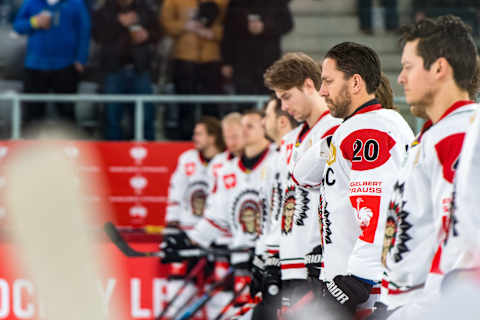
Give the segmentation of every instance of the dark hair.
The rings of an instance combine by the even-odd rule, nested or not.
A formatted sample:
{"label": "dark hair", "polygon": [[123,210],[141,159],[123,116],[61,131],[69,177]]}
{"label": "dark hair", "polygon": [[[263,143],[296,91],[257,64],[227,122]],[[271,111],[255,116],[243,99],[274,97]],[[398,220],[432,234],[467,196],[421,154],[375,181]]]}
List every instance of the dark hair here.
{"label": "dark hair", "polygon": [[471,100],[477,100],[478,96],[480,92],[480,58],[478,55],[476,58],[476,71],[473,78],[471,83],[468,89],[469,96]]}
{"label": "dark hair", "polygon": [[372,49],[366,46],[352,42],[344,42],[336,45],[328,51],[325,57],[336,61],[336,68],[345,74],[346,80],[356,74],[360,75],[366,84],[367,94],[373,94],[379,85],[381,76],[381,62],[376,52]]}
{"label": "dark hair", "polygon": [[273,90],[276,88],[283,90],[288,90],[294,87],[301,89],[306,79],[308,78],[312,80],[316,89],[320,91],[321,83],[321,65],[309,56],[301,52],[297,52],[293,53],[288,53],[283,56],[265,71],[264,76],[264,80],[265,86]]}
{"label": "dark hair", "polygon": [[273,101],[275,102],[274,107],[274,111],[277,118],[281,116],[283,116],[287,118],[291,126],[291,128],[293,128],[297,127],[299,123],[287,112],[281,109],[281,101],[275,94],[271,94],[270,98],[264,105],[263,111],[266,112],[266,109],[269,103]]}
{"label": "dark hair", "polygon": [[379,85],[375,91],[375,95],[377,99],[384,109],[392,109],[396,110],[396,108],[394,104],[394,100],[393,91],[389,80],[386,75],[382,72]]}
{"label": "dark hair", "polygon": [[402,33],[401,42],[402,46],[409,42],[419,39],[417,47],[417,53],[423,60],[424,67],[427,71],[435,61],[442,57],[446,59],[452,68],[455,81],[458,86],[464,90],[468,90],[471,85],[476,69],[476,60],[477,52],[474,41],[471,34],[471,28],[464,23],[460,18],[452,15],[446,15],[434,19],[426,18],[414,24],[404,26],[400,29]]}
{"label": "dark hair", "polygon": [[221,123],[217,118],[210,116],[203,116],[195,125],[202,124],[206,127],[207,134],[210,136],[214,136],[215,138],[215,144],[218,150],[222,151],[223,152],[226,148],[223,138]]}

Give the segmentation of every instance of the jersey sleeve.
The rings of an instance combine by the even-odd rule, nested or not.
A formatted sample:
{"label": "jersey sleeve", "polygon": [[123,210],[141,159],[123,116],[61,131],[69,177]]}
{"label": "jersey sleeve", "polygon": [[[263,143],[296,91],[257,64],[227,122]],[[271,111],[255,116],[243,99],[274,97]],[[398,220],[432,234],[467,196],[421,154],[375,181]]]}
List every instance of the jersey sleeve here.
{"label": "jersey sleeve", "polygon": [[320,188],[321,183],[326,162],[328,158],[329,149],[328,140],[327,138],[323,138],[306,151],[306,152],[296,163],[292,175],[292,180],[298,185],[305,188]]}
{"label": "jersey sleeve", "polygon": [[208,247],[218,238],[222,237],[224,234],[229,232],[231,227],[227,214],[228,211],[224,204],[228,203],[228,191],[225,185],[230,185],[235,178],[235,173],[224,173],[220,169],[219,176],[219,180],[217,185],[217,189],[215,193],[210,194],[204,217],[200,221],[193,230],[187,232],[188,236],[194,241],[198,243],[203,247]]}
{"label": "jersey sleeve", "polygon": [[188,180],[187,181],[187,176],[184,170],[184,163],[183,158],[181,155],[178,160],[176,168],[170,179],[169,187],[168,192],[168,198],[166,210],[166,217],[165,219],[167,224],[174,221],[180,221],[181,217],[182,204],[184,200],[184,195]]}
{"label": "jersey sleeve", "polygon": [[379,264],[381,251],[383,244],[383,233],[385,226],[387,204],[395,175],[399,168],[399,161],[395,161],[392,155],[396,142],[387,132],[374,129],[360,129],[352,132],[342,140],[340,147],[343,158],[351,168],[348,189],[348,195],[352,213],[358,227],[357,232],[358,236],[349,260],[348,268],[350,273],[363,278],[375,280],[381,276],[381,269]]}

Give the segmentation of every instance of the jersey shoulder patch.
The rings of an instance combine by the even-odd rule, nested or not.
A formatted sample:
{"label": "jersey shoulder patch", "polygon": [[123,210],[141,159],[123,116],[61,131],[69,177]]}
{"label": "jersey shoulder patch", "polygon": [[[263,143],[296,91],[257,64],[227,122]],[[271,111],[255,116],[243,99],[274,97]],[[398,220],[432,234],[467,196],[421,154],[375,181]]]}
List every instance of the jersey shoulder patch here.
{"label": "jersey shoulder patch", "polygon": [[435,145],[436,154],[442,167],[442,171],[444,179],[448,181],[449,183],[453,183],[454,176],[459,159],[463,143],[465,137],[465,133],[457,133],[448,136],[444,138]]}
{"label": "jersey shoulder patch", "polygon": [[397,142],[386,132],[374,129],[360,129],[352,132],[345,138],[341,142],[340,148],[345,159],[351,162],[353,170],[361,171],[373,169],[381,166],[389,160],[391,156],[391,150]]}

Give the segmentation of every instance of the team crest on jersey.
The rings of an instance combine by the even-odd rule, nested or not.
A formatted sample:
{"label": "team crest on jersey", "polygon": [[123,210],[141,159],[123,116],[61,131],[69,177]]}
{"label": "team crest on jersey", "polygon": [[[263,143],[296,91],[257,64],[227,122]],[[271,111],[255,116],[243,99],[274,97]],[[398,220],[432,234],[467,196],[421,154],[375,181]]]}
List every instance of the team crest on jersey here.
{"label": "team crest on jersey", "polygon": [[412,225],[406,221],[410,213],[402,209],[405,207],[406,201],[403,200],[403,196],[405,191],[405,184],[397,181],[394,186],[394,190],[393,195],[388,207],[387,214],[387,224],[385,232],[382,253],[382,261],[386,266],[386,259],[389,252],[393,249],[393,258],[396,263],[400,262],[403,258],[403,254],[411,250],[407,247],[407,243],[411,238],[408,232]]}
{"label": "team crest on jersey", "polygon": [[286,189],[285,194],[282,211],[282,218],[281,225],[282,233],[287,234],[291,233],[293,225],[295,210],[296,203],[295,194],[295,186],[291,186]]}
{"label": "team crest on jersey", "polygon": [[236,175],[232,173],[233,174],[228,174],[223,176],[223,181],[226,189],[230,189],[235,187],[236,185]]}
{"label": "team crest on jersey", "polygon": [[236,218],[233,220],[237,221],[238,225],[242,230],[243,232],[251,235],[255,235],[255,238],[258,238],[262,231],[263,219],[263,215],[266,209],[264,203],[260,199],[260,193],[256,190],[246,190],[241,193],[238,196],[235,200],[233,206],[233,214]]}
{"label": "team crest on jersey", "polygon": [[192,191],[190,194],[190,202],[193,215],[199,217],[203,216],[205,208],[207,196],[208,184],[203,181],[198,181],[193,183],[190,187]]}
{"label": "team crest on jersey", "polygon": [[194,174],[195,173],[195,169],[196,165],[194,162],[189,162],[184,165],[185,168],[185,172],[187,176],[190,176]]}

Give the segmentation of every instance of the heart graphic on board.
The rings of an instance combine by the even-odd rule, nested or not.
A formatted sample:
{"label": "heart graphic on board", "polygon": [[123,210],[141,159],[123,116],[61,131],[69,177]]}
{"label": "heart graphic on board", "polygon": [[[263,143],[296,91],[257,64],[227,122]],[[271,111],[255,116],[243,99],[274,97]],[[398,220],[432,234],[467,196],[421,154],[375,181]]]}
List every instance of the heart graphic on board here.
{"label": "heart graphic on board", "polygon": [[148,153],[147,149],[143,147],[139,146],[138,146],[131,148],[129,154],[130,152],[130,156],[134,159],[137,164],[141,164],[141,163],[146,157]]}
{"label": "heart graphic on board", "polygon": [[133,189],[134,189],[136,194],[140,194],[145,187],[147,186],[148,182],[148,181],[145,177],[141,176],[135,176],[130,179],[130,184]]}

